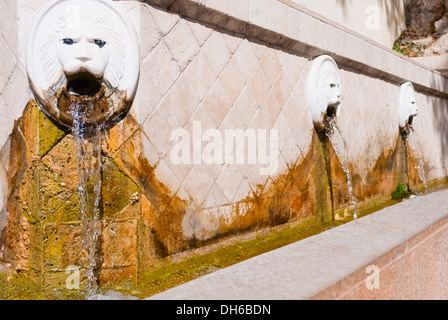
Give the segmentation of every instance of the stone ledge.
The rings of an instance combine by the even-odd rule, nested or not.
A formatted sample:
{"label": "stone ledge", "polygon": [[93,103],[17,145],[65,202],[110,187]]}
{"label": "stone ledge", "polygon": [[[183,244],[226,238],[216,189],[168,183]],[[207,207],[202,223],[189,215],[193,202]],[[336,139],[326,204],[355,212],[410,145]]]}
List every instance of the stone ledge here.
{"label": "stone ledge", "polygon": [[[448,206],[448,189],[412,199],[342,226],[277,250],[256,257],[233,266],[192,281],[149,298],[153,300],[175,299],[186,300],[254,300],[319,299],[363,299],[435,299],[448,297],[446,272],[438,272],[441,268],[445,270],[446,257],[448,250]],[[381,290],[370,291],[365,288],[367,277],[366,268],[371,265],[376,265],[380,270]],[[416,255],[420,250],[429,254]]]}

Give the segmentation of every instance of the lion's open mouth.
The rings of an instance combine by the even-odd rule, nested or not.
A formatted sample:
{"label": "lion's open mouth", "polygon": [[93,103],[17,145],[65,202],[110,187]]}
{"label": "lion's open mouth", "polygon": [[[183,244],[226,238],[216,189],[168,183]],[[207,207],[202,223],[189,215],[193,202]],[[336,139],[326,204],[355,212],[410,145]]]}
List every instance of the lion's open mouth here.
{"label": "lion's open mouth", "polygon": [[71,76],[67,78],[67,91],[71,94],[82,96],[87,96],[92,97],[96,95],[101,89],[102,81],[89,73],[85,72]]}
{"label": "lion's open mouth", "polygon": [[337,108],[336,106],[328,106],[326,114],[326,117],[330,118],[334,118],[336,116]]}

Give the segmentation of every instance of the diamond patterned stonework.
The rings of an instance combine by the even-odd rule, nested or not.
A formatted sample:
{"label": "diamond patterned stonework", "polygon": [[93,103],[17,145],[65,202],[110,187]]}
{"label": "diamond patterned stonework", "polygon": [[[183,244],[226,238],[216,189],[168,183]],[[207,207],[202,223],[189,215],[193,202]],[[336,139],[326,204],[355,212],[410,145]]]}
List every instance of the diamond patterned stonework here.
{"label": "diamond patterned stonework", "polygon": [[[141,55],[139,85],[130,113],[103,135],[101,154],[101,237],[98,247],[98,278],[102,282],[130,279],[137,283],[141,274],[166,258],[185,256],[197,249],[207,251],[208,246],[252,232],[289,223],[301,223],[310,217],[320,224],[350,213],[352,205],[342,161],[346,161],[351,173],[353,192],[360,204],[388,197],[400,182],[417,189],[422,187],[422,177],[417,168],[422,161],[426,181],[445,179],[448,165],[446,81],[437,75],[373,44],[284,3],[292,1],[245,0],[208,1],[190,0],[176,1],[165,11],[167,1],[146,0],[142,1],[115,1],[121,5],[132,4],[138,17]],[[0,141],[3,148],[0,157],[0,174],[6,177],[2,185],[7,216],[0,211],[0,259],[12,262],[17,271],[30,274],[40,284],[46,287],[65,286],[65,268],[71,265],[80,266],[83,282],[88,256],[83,248],[75,139],[69,131],[58,126],[43,113],[36,101],[32,100],[23,65],[9,37],[0,37],[0,56],[7,58],[0,68]],[[337,122],[340,133],[331,143],[315,130],[307,101],[307,81],[314,58],[324,53],[333,57],[339,69],[343,100]],[[407,146],[400,135],[398,112],[399,88],[402,80],[413,82],[419,111]],[[35,14],[35,1],[22,2],[21,18]],[[179,152],[180,141],[172,138],[179,132],[186,147]],[[173,154],[185,156],[187,161],[173,161]]]}

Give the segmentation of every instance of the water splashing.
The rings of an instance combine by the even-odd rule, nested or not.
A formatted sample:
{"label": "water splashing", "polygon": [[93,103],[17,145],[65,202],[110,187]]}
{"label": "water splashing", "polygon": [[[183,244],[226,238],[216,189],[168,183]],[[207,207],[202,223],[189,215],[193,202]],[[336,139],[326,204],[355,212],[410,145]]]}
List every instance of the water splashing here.
{"label": "water splashing", "polygon": [[341,153],[338,149],[335,136],[333,135],[337,132],[341,140],[346,151],[349,151],[345,140],[341,132],[341,131],[337,125],[336,120],[332,117],[327,117],[326,126],[326,135],[332,144],[335,152],[341,164],[342,169],[346,176],[346,181],[349,194],[354,210],[354,214],[353,216],[356,221],[359,215],[358,202],[354,192],[349,164],[348,155],[345,160]]}
{"label": "water splashing", "polygon": [[[423,183],[424,187],[424,193],[428,192],[428,187],[427,183],[426,174],[424,167],[424,162],[423,157],[422,146],[414,129],[412,126],[409,126],[410,130],[409,131],[405,136],[405,147],[409,146],[413,152],[414,156],[418,154],[416,145],[413,143],[411,143],[411,138],[410,132],[414,132],[414,136],[416,137],[419,147],[420,151],[420,155],[417,159],[417,163],[415,166],[416,171],[419,178],[422,183]],[[409,153],[407,157],[410,157]]]}
{"label": "water splashing", "polygon": [[87,261],[86,274],[87,280],[85,285],[88,297],[94,295],[98,289],[96,271],[100,262],[97,256],[97,247],[102,228],[100,204],[101,200],[101,155],[102,129],[100,125],[91,125],[87,128],[85,119],[85,112],[88,108],[92,108],[92,102],[78,101],[72,100],[71,109],[73,120],[72,134],[75,142],[77,153],[77,164],[79,183],[78,191],[80,208],[83,225],[83,232],[82,241],[84,249],[87,254]]}

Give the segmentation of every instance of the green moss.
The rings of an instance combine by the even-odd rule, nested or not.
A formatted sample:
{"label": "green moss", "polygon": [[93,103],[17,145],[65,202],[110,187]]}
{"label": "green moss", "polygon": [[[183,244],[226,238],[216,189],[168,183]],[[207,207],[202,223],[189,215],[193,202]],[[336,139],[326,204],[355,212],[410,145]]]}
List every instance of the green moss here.
{"label": "green moss", "polygon": [[104,208],[104,216],[108,218],[114,218],[130,201],[133,197],[133,195],[139,193],[140,190],[136,183],[120,169],[116,163],[110,158],[103,166],[102,195]]}
{"label": "green moss", "polygon": [[411,194],[411,193],[408,187],[403,184],[400,183],[397,187],[395,191],[392,192],[391,197],[394,200],[398,200],[408,198]]}
{"label": "green moss", "polygon": [[39,142],[38,147],[39,145],[38,155],[43,156],[49,152],[56,144],[64,138],[67,133],[59,128],[40,110],[38,110],[38,135]]}
{"label": "green moss", "polygon": [[25,276],[9,273],[4,273],[0,272],[0,300],[79,300],[84,299],[81,291],[64,289],[58,290],[53,289],[49,290],[42,289],[41,284],[36,282],[30,278]]}

